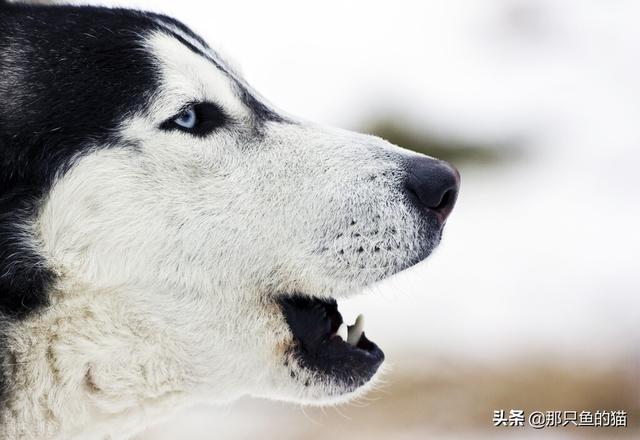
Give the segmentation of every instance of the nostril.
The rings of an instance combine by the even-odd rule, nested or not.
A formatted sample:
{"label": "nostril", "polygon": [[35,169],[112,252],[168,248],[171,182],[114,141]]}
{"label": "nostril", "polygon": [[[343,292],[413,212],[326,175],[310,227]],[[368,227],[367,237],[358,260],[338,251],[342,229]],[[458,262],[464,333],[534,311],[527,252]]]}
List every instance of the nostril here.
{"label": "nostril", "polygon": [[451,211],[456,200],[457,196],[457,189],[452,188],[445,191],[442,196],[440,202],[435,206],[430,208],[439,212],[445,216],[447,216]]}

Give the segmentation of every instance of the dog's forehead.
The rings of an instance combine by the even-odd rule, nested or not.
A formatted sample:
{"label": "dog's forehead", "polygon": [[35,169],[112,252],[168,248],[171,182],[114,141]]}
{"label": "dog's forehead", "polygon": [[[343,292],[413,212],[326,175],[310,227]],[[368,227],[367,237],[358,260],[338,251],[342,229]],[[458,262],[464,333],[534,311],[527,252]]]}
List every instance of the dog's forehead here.
{"label": "dog's forehead", "polygon": [[157,67],[159,74],[159,87],[154,101],[151,105],[151,112],[166,116],[176,112],[188,102],[198,102],[205,101],[214,102],[224,109],[229,114],[238,118],[245,116],[251,111],[242,100],[243,83],[231,70],[217,54],[207,46],[195,40],[189,41],[186,36],[163,30],[150,32],[146,39],[146,47],[157,63]]}
{"label": "dog's forehead", "polygon": [[[168,102],[177,102],[171,95],[172,92],[178,94],[175,98],[184,98],[179,94],[191,93],[193,99],[209,100],[217,103],[239,116],[249,114],[257,120],[281,122],[288,121],[285,117],[271,108],[259,94],[248,85],[232,65],[208,45],[206,41],[183,24],[166,16],[153,16],[157,23],[162,27],[162,31],[153,31],[147,39],[147,46],[159,64],[164,87],[164,100]],[[180,92],[178,88],[181,82],[184,88]]]}

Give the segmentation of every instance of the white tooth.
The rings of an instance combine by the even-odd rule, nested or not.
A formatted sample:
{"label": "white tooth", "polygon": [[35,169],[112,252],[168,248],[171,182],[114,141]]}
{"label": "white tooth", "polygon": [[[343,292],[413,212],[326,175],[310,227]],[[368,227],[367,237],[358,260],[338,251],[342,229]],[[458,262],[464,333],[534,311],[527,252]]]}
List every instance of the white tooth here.
{"label": "white tooth", "polygon": [[350,345],[355,346],[359,341],[364,329],[364,317],[361,313],[356,319],[355,323],[351,326],[349,326],[348,331],[348,336],[346,340]]}
{"label": "white tooth", "polygon": [[340,337],[345,341],[347,340],[348,334],[348,329],[346,324],[344,323],[342,323],[338,329],[336,333],[339,337]]}

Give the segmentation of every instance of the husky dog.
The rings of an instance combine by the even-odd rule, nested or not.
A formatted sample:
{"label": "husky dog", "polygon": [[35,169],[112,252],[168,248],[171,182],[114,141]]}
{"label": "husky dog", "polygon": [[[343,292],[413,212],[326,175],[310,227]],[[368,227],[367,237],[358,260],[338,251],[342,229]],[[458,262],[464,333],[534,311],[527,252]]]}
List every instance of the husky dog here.
{"label": "husky dog", "polygon": [[246,394],[303,403],[321,404],[344,401],[366,390],[384,359],[382,350],[364,335],[362,317],[350,326],[343,322],[335,298],[345,297],[425,259],[439,242],[445,221],[454,206],[459,186],[459,173],[446,163],[396,147],[378,138],[312,124],[279,112],[254,91],[231,66],[185,25],[169,17],[140,11],[82,6],[44,6],[0,2],[0,317],[1,438],[123,438],[174,409],[196,402],[225,402]]}

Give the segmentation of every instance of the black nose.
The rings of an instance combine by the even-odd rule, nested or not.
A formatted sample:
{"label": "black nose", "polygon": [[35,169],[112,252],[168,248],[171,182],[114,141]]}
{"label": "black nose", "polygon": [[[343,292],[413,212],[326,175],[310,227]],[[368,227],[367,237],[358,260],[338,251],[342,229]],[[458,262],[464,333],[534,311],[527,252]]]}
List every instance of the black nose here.
{"label": "black nose", "polygon": [[422,156],[409,159],[406,165],[406,176],[404,184],[406,193],[411,202],[422,210],[426,209],[435,213],[441,221],[445,220],[453,209],[457,198],[460,182],[460,176],[457,170],[446,162]]}

